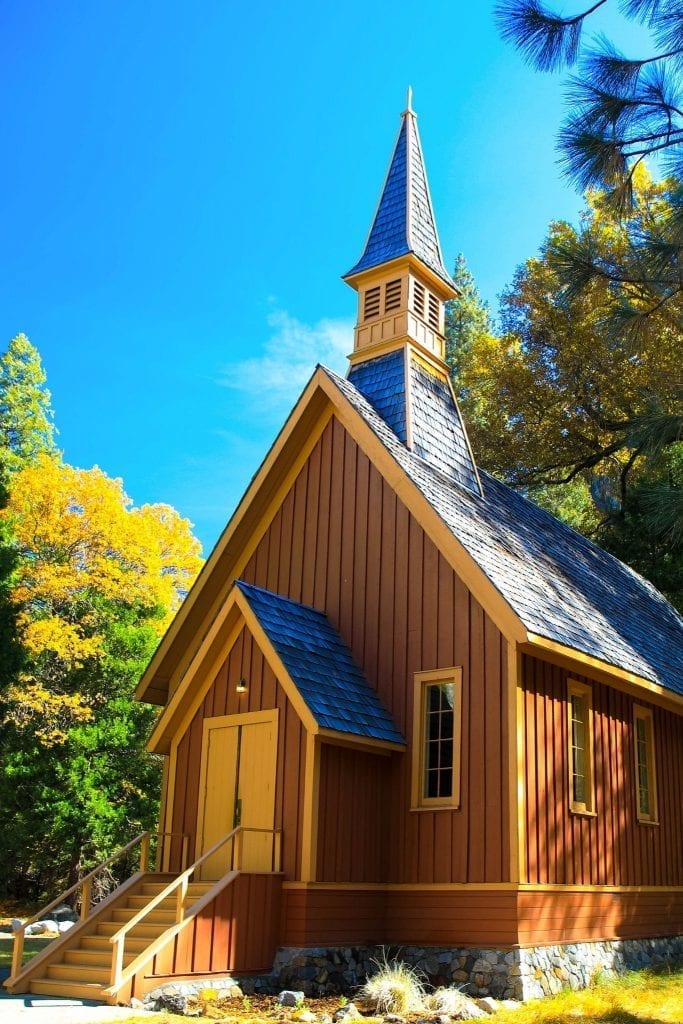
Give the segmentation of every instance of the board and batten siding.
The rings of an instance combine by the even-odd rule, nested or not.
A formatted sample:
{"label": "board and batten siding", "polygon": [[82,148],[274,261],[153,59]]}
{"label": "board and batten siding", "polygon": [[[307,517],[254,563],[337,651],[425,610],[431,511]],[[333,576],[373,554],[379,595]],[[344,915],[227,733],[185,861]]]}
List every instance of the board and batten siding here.
{"label": "board and batten siding", "polygon": [[[523,660],[523,708],[525,747],[525,793],[527,882],[537,883],[602,886],[683,886],[683,717],[618,690],[527,655]],[[589,684],[592,690],[593,712],[595,813],[590,816],[569,812],[567,677]],[[653,710],[658,803],[658,824],[641,823],[637,821],[634,745],[634,703]]]}
{"label": "board and batten siding", "polygon": [[[463,666],[461,777],[462,802],[459,810],[410,811],[411,752],[391,755],[385,766],[390,806],[386,828],[391,857],[384,857],[386,881],[402,883],[499,882],[509,879],[509,810],[507,780],[506,653],[502,635],[417,522],[336,418],[331,419],[259,542],[242,575],[243,580],[323,610],[348,645],[409,744],[412,737],[413,673],[442,667]],[[358,794],[354,781],[364,770],[348,773],[348,758],[325,751],[322,764],[323,790],[351,809]],[[329,834],[318,854],[318,880],[346,881],[350,870],[344,853],[331,850]],[[377,876],[382,858],[381,851],[367,849],[367,862],[353,867],[363,876]]]}
{"label": "board and batten siding", "polygon": [[[279,712],[274,828],[282,828],[282,861],[285,877],[299,878],[301,854],[301,834],[306,734],[299,718],[248,629],[244,627],[186,729],[178,739],[172,813],[172,831],[190,835],[190,857],[194,857],[196,835],[203,728],[204,719],[240,713],[278,708]],[[248,680],[247,693],[236,693],[237,682],[242,678]]]}

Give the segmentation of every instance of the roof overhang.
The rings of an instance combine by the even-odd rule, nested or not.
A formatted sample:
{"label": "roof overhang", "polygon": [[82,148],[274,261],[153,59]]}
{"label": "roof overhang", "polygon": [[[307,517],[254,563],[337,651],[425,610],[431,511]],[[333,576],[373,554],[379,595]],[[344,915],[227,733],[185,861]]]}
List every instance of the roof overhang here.
{"label": "roof overhang", "polygon": [[519,644],[520,651],[591,677],[643,699],[649,699],[683,715],[683,696],[644,677],[626,670],[540,635],[529,632],[525,641]]}
{"label": "roof overhang", "polygon": [[408,268],[424,278],[435,293],[444,300],[456,298],[460,293],[453,282],[447,281],[412,251],[411,251],[391,260],[344,275],[342,279],[357,291],[362,284],[370,283],[376,279],[383,279],[395,272],[399,272]]}

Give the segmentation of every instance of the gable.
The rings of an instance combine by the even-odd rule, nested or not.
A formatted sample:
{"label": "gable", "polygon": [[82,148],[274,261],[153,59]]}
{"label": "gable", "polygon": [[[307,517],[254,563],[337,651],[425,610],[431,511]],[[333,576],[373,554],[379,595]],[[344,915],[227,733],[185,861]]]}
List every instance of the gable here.
{"label": "gable", "polygon": [[[245,576],[244,571],[272,521],[285,510],[293,485],[332,421],[354,443],[361,463],[374,469],[391,501],[400,501],[405,516],[409,512],[442,557],[447,552],[447,564],[454,567],[479,605],[485,606],[495,625],[509,639],[526,640],[526,634],[517,618],[467,551],[458,543],[427,500],[411,482],[360,417],[355,414],[325,370],[318,368],[253,480],[145,672],[135,693],[138,699],[164,704],[175,690],[223,606],[234,578]],[[258,584],[325,610],[357,656],[355,637],[335,619],[340,602],[330,591],[324,604],[305,596],[313,585],[314,565],[299,583],[301,551],[294,549],[291,587],[279,574],[279,554],[270,555],[266,581]],[[353,455],[349,455],[348,466],[330,494],[329,505],[319,511],[323,521],[327,519],[333,536],[339,525],[337,511],[345,503],[347,522],[357,501],[367,501],[367,484],[360,478],[350,486]],[[377,530],[382,520],[381,512],[373,517],[372,528]],[[292,541],[303,550],[304,538]]]}

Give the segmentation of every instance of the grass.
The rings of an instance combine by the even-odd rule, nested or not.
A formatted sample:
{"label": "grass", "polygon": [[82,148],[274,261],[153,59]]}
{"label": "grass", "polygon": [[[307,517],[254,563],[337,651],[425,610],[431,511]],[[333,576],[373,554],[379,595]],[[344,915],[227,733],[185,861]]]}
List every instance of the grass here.
{"label": "grass", "polygon": [[[23,959],[23,963],[26,963],[30,958],[44,949],[47,942],[51,940],[54,936],[47,937],[39,936],[29,936],[25,939]],[[12,961],[13,943],[12,937],[8,936],[9,937],[0,939],[0,969],[5,968],[11,968]]]}
{"label": "grass", "polygon": [[645,972],[634,972],[620,976],[617,980],[600,983],[594,987],[580,992],[565,991],[556,996],[527,1003],[520,1009],[498,1012],[495,1016],[495,1024],[576,1024],[580,1020],[592,1024],[681,1024],[683,1020],[683,969],[672,973],[655,975]]}

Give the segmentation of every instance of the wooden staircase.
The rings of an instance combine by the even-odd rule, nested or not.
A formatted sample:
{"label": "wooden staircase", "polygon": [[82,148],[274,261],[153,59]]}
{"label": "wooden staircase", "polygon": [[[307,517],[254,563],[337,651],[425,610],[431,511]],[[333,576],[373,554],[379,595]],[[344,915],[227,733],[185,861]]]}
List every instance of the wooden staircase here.
{"label": "wooden staircase", "polygon": [[[236,970],[268,970],[275,951],[281,881],[281,831],[274,829],[236,827],[180,873],[149,873],[150,832],[137,837],[70,889],[60,895],[15,933],[12,972],[3,985],[12,991],[116,1003],[129,1003],[133,996],[140,997],[161,982],[190,975],[229,974]],[[22,966],[25,929],[81,889],[81,920]],[[96,873],[139,845],[140,849],[139,869],[99,904],[91,904],[92,883]],[[255,833],[271,837],[271,870],[242,871],[244,833]],[[223,876],[217,879],[202,880],[202,866],[223,849]],[[185,863],[186,837],[163,832],[163,837],[182,840],[181,863]]]}
{"label": "wooden staircase", "polygon": [[[91,1000],[108,1001],[104,991],[111,985],[112,948],[111,937],[166,888],[173,876],[161,875],[148,875],[119,903],[98,913],[92,920],[94,930],[89,933],[76,935],[73,945],[65,945],[59,956],[47,963],[39,976],[27,981],[30,993]],[[176,921],[176,898],[174,894],[167,897],[127,933],[123,961],[125,969]],[[186,907],[195,902],[209,890],[213,883],[205,882],[193,882],[188,884],[184,903]]]}

